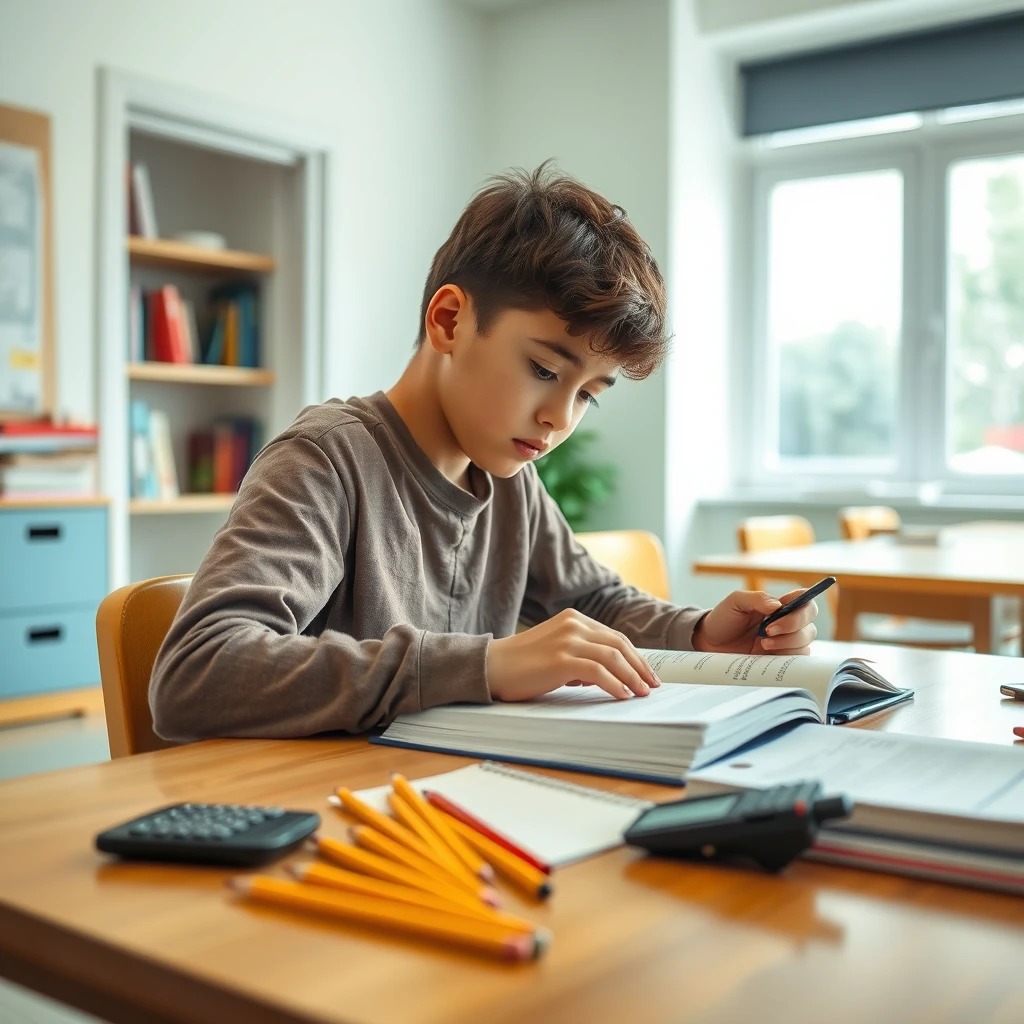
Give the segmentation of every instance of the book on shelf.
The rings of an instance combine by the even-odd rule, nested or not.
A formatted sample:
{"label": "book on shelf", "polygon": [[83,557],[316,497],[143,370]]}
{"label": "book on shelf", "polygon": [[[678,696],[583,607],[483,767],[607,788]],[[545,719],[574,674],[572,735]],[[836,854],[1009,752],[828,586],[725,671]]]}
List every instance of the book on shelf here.
{"label": "book on shelf", "polygon": [[785,723],[804,720],[822,723],[833,717],[857,716],[912,696],[912,691],[895,686],[864,659],[814,656],[780,656],[641,650],[664,683],[645,697],[618,700],[593,686],[565,686],[534,700],[514,703],[452,705],[401,715],[373,742],[613,775],[679,785],[690,769],[705,765]]}
{"label": "book on shelf", "polygon": [[57,453],[71,450],[80,451],[96,449],[99,428],[91,425],[77,424],[56,424],[50,421],[11,421],[0,423],[0,454],[32,454]]}
{"label": "book on shelf", "polygon": [[218,420],[211,428],[192,432],[189,438],[189,489],[195,493],[218,493],[229,494],[237,492],[243,478],[261,446],[262,427],[259,421],[249,418],[236,417]]}
{"label": "book on shelf", "polygon": [[130,213],[129,222],[130,228],[139,236],[150,239],[158,238],[159,234],[148,167],[143,163],[137,163],[131,168],[129,206]]}
{"label": "book on shelf", "polygon": [[81,497],[93,495],[97,492],[96,456],[88,452],[55,452],[47,454],[14,454],[0,455],[0,495],[9,498],[62,497]]}
{"label": "book on shelf", "polygon": [[833,729],[802,723],[767,742],[736,751],[723,760],[690,773],[688,795],[703,796],[740,789],[762,789],[816,778],[828,793],[846,793],[855,804],[851,818],[824,825],[807,857],[852,866],[1024,894],[1024,772],[1019,751],[1006,746],[855,729]]}
{"label": "book on shelf", "polygon": [[134,362],[151,361],[181,364],[201,364],[256,368],[260,366],[260,305],[256,286],[236,285],[215,289],[209,296],[209,316],[201,316],[193,301],[182,297],[177,287],[169,285],[147,292],[138,285],[132,285],[129,295],[129,359]]}

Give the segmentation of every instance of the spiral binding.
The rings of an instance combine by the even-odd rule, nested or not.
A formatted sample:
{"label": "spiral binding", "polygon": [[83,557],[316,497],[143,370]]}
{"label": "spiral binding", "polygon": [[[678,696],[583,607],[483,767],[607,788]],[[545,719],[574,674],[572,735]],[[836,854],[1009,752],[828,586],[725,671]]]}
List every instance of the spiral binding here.
{"label": "spiral binding", "polygon": [[584,796],[624,806],[635,807],[651,806],[651,802],[642,799],[631,797],[546,776],[518,770],[493,761],[485,761],[480,764],[481,769],[518,780],[546,786],[580,796]]}

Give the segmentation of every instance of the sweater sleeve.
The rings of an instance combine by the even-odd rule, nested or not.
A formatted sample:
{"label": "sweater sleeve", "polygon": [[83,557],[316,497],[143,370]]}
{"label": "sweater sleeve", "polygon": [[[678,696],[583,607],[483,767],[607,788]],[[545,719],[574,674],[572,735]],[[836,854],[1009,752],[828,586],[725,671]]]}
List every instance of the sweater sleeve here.
{"label": "sweater sleeve", "polygon": [[362,731],[388,722],[400,714],[454,701],[489,702],[485,669],[488,636],[430,633],[406,624],[393,625],[380,639],[357,640],[318,621],[346,574],[345,558],[353,522],[346,490],[335,466],[317,443],[305,436],[276,440],[261,453],[246,476],[228,521],[197,571],[156,660],[149,690],[155,731],[166,739],[185,741],[211,737],[300,737],[331,730]]}
{"label": "sweater sleeve", "polygon": [[642,648],[692,650],[692,632],[707,610],[692,606],[680,606],[661,600],[624,583],[618,575],[594,559],[578,542],[557,505],[547,492],[531,464],[523,472],[530,511],[530,565],[522,615],[523,623],[534,625],[570,607],[625,634],[635,646]]}

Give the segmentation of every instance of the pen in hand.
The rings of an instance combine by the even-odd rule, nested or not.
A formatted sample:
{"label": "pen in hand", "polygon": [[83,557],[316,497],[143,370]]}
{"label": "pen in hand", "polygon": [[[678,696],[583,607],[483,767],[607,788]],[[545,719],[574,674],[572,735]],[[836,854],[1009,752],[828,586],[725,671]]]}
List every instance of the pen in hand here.
{"label": "pen in hand", "polygon": [[779,619],[798,609],[837,582],[835,577],[829,576],[809,588],[797,597],[763,619],[758,629],[757,636],[762,637],[767,635],[766,631],[767,627]]}

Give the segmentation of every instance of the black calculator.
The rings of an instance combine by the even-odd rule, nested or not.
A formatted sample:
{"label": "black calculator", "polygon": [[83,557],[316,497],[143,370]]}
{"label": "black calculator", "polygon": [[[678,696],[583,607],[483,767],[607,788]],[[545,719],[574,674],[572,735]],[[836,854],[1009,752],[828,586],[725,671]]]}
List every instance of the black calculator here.
{"label": "black calculator", "polygon": [[750,790],[696,798],[658,805],[644,811],[625,832],[624,841],[658,855],[711,861],[750,860],[771,871],[777,871],[813,844],[820,825],[826,821],[846,818],[852,813],[853,803],[843,794],[823,798],[821,785],[814,780],[777,786],[762,791]]}
{"label": "black calculator", "polygon": [[251,805],[198,803],[180,803],[161,808],[99,833],[94,841],[98,850],[126,858],[199,863],[215,865],[253,866],[264,864],[294,850],[319,827],[321,817],[317,813]]}

